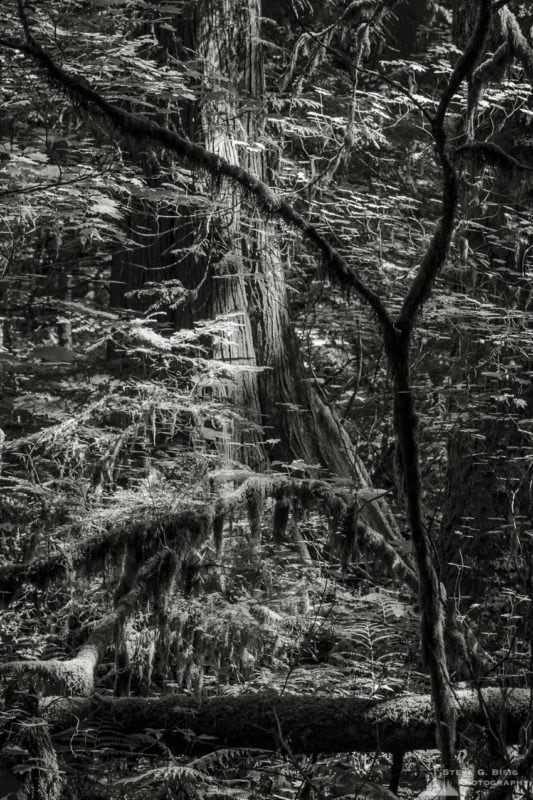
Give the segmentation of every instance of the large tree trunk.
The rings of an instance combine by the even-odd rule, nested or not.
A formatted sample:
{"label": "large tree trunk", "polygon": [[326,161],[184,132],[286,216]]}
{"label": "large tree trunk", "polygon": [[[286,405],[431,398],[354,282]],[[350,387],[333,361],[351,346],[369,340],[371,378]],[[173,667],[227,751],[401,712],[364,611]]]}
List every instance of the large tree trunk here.
{"label": "large tree trunk", "polygon": [[[213,750],[220,747],[276,749],[280,747],[279,732],[294,753],[383,752],[403,752],[436,748],[435,726],[431,696],[410,694],[386,701],[369,698],[278,695],[273,692],[268,694],[214,697],[200,702],[185,695],[167,695],[151,698],[44,698],[41,711],[53,730],[59,730],[104,716],[126,734],[139,734],[151,728],[164,731],[164,742],[176,753]],[[529,690],[514,689],[506,697],[497,689],[484,689],[481,702],[478,693],[467,690],[457,690],[454,697],[458,712],[458,739],[469,725],[500,725],[508,744],[518,741],[520,726],[528,716]]]}
{"label": "large tree trunk", "polygon": [[[184,207],[179,219],[159,220],[145,212],[131,217],[132,234],[136,245],[115,255],[112,280],[112,301],[115,306],[129,302],[124,294],[150,280],[177,278],[190,290],[202,286],[194,301],[174,317],[174,325],[181,326],[218,314],[239,313],[242,326],[234,349],[217,351],[216,356],[233,364],[265,368],[262,373],[245,373],[232,388],[234,402],[245,410],[251,421],[263,424],[266,439],[271,441],[267,454],[270,460],[317,465],[323,472],[353,480],[357,486],[371,486],[369,475],[334,410],[324,402],[306,374],[297,336],[292,325],[279,243],[280,231],[250,208],[241,216],[240,206],[248,201],[234,190],[211,186],[213,200],[224,209],[213,216],[210,234],[216,240],[202,263],[194,254],[171,255],[174,248],[187,249],[207,234],[203,225],[199,231]],[[233,163],[239,163],[261,178],[267,174],[263,153],[253,146],[261,134],[261,120],[255,112],[240,110],[234,94],[240,95],[255,109],[263,97],[264,85],[259,27],[261,12],[259,0],[207,0],[196,7],[193,26],[177,26],[178,46],[174,37],[164,45],[176,47],[182,56],[188,48],[201,56],[207,95],[180,117],[189,121],[188,134]],[[395,525],[383,502],[375,500],[365,505],[363,515],[376,530],[390,538]],[[258,469],[266,466],[258,441],[250,438],[232,456]],[[235,140],[246,141],[247,147],[237,147]],[[221,237],[215,229],[227,231]]]}

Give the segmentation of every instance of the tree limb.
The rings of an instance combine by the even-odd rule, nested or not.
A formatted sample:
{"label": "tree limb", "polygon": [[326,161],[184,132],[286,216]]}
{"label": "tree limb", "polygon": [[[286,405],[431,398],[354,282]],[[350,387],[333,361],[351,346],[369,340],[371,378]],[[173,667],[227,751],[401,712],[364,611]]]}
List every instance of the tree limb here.
{"label": "tree limb", "polygon": [[533,81],[533,50],[522,31],[516,17],[509,8],[502,8],[499,12],[502,27],[507,37],[511,48],[516,58],[522,65],[530,81]]}
{"label": "tree limb", "polygon": [[505,151],[496,143],[488,141],[469,141],[454,150],[456,155],[470,154],[475,157],[480,155],[484,161],[492,166],[508,171],[516,170],[529,171],[533,171],[533,167],[522,163]]}
{"label": "tree limb", "polygon": [[476,26],[464,52],[458,60],[443,92],[432,122],[432,128],[438,159],[441,166],[443,181],[441,216],[426,252],[401,308],[397,325],[400,329],[411,332],[417,312],[429,296],[435,279],[446,259],[453,232],[458,199],[458,179],[447,150],[447,138],[444,126],[445,116],[450,103],[464,80],[474,67],[483,47],[488,31],[491,17],[490,0],[480,0]]}
{"label": "tree limb", "polygon": [[0,594],[3,604],[8,604],[24,582],[44,589],[56,581],[65,579],[71,571],[82,571],[91,572],[109,555],[121,555],[125,546],[129,541],[140,540],[150,555],[164,542],[171,545],[182,555],[205,540],[210,533],[214,511],[212,506],[207,505],[197,508],[184,510],[159,516],[155,520],[152,510],[147,518],[133,520],[129,518],[119,526],[93,534],[81,541],[66,546],[60,552],[22,564],[5,564],[0,567]]}
{"label": "tree limb", "polygon": [[225,177],[237,184],[256,201],[259,207],[266,215],[277,217],[300,232],[304,238],[313,244],[322,255],[324,269],[329,279],[345,290],[352,290],[371,307],[383,328],[390,328],[392,324],[390,317],[380,297],[360,280],[355,271],[323,235],[288,203],[275,195],[269,186],[236,164],[232,164],[220,156],[166,128],[138,114],[131,113],[110,103],[84,80],[64,71],[35,40],[25,22],[26,42],[4,37],[0,38],[0,45],[21,52],[32,58],[46,73],[50,81],[68,93],[74,101],[86,109],[92,104],[124,135],[138,140],[155,142],[169,149],[191,164],[216,176]]}

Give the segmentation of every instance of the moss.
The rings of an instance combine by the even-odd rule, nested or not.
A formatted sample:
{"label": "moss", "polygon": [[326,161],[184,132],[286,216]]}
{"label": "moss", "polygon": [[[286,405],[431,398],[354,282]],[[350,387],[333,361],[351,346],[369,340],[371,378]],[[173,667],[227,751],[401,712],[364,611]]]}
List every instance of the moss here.
{"label": "moss", "polygon": [[379,557],[383,566],[401,582],[405,582],[413,591],[418,592],[418,579],[416,573],[405,563],[396,550],[383,536],[359,520],[356,528],[358,544],[361,549],[367,552],[372,553],[374,557]]}
{"label": "moss", "polygon": [[131,672],[129,654],[126,639],[126,624],[121,620],[117,620],[115,635],[115,675],[114,696],[117,697],[129,696],[131,681]]}
{"label": "moss", "polygon": [[0,667],[0,675],[4,676],[6,680],[16,679],[18,687],[27,691],[32,687],[37,693],[46,695],[81,696],[90,695],[94,690],[94,670],[98,662],[100,655],[98,648],[92,645],[85,645],[75,658],[65,661],[53,660],[41,662],[11,662]]}
{"label": "moss", "polygon": [[356,541],[358,510],[354,502],[346,508],[341,522],[340,531],[340,553],[341,569],[346,570],[351,562]]}
{"label": "moss", "polygon": [[530,80],[533,80],[533,49],[524,35],[516,18],[516,17],[509,8],[502,8],[499,12],[503,28],[510,46],[516,58],[520,61]]}
{"label": "moss", "polygon": [[273,539],[274,543],[279,544],[284,540],[286,533],[291,507],[291,489],[290,485],[283,485],[275,489],[274,494],[274,506],[272,526],[273,532]]}
{"label": "moss", "polygon": [[[215,697],[199,702],[189,696],[173,695],[151,698],[76,698],[42,703],[41,711],[56,731],[79,723],[85,718],[107,716],[121,729],[131,734],[144,732],[148,727],[164,730],[163,740],[176,754],[213,750],[220,746],[239,747],[279,748],[279,728],[295,753],[375,752],[377,748],[391,753],[435,748],[435,723],[431,697],[427,695],[406,694],[389,701],[381,701],[366,697],[344,697],[279,695],[274,691],[257,694]],[[454,693],[458,711],[458,730],[462,732],[471,721],[481,726],[505,724],[506,741],[509,745],[518,741],[521,725],[529,718],[529,689],[515,690],[509,698],[496,689],[482,691],[483,703],[481,707],[476,691],[459,690]],[[195,734],[214,738],[196,739]]]}
{"label": "moss", "polygon": [[200,571],[201,562],[198,551],[194,551],[181,563],[180,578],[180,582],[183,593],[186,597],[192,594],[199,581],[201,572]]}
{"label": "moss", "polygon": [[505,40],[491,56],[483,61],[474,71],[472,75],[472,82],[481,86],[486,83],[496,81],[502,78],[512,58],[512,49],[509,41]]}
{"label": "moss", "polygon": [[116,606],[121,597],[128,593],[133,586],[137,574],[142,562],[142,544],[139,536],[132,536],[131,540],[126,542],[124,547],[124,551],[121,575],[119,580],[115,588],[113,599]]}
{"label": "moss", "polygon": [[154,519],[152,509],[149,516],[133,522],[130,518],[117,526],[101,530],[45,559],[36,559],[27,564],[13,564],[0,567],[0,596],[6,604],[11,601],[22,584],[26,582],[41,588],[46,588],[55,581],[65,579],[72,569],[87,576],[100,572],[109,557],[118,558],[131,542],[134,547],[142,547],[142,554],[130,553],[132,570],[136,561],[161,547],[173,545],[181,555],[206,540],[213,525],[214,509],[208,504],[163,515]]}
{"label": "moss", "polygon": [[215,512],[212,529],[213,531],[213,539],[215,547],[215,550],[217,557],[221,555],[223,546],[223,531],[226,519],[226,517],[224,513]]}
{"label": "moss", "polygon": [[[3,779],[2,788],[7,789],[6,772],[17,775],[17,780],[10,782],[12,786],[17,786],[16,797],[20,800],[60,800],[66,781],[60,770],[47,723],[44,719],[30,716],[19,706],[12,709],[7,739],[4,743],[4,747],[9,753],[8,757],[4,754],[1,759],[0,770]],[[10,798],[16,795],[9,793]]]}
{"label": "moss", "polygon": [[246,491],[246,505],[250,530],[250,535],[252,540],[259,542],[261,538],[261,527],[264,505],[265,496],[264,487],[261,482],[249,482]]}
{"label": "moss", "polygon": [[311,481],[304,480],[300,481],[295,481],[293,487],[293,495],[298,498],[298,500],[303,510],[308,511],[315,507],[319,504],[319,487],[322,485],[317,481]]}

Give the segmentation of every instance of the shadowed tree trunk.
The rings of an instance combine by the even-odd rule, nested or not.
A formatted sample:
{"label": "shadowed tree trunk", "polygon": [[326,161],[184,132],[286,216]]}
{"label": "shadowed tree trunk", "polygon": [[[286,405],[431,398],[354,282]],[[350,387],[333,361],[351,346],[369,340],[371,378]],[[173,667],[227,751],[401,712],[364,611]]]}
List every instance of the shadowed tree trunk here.
{"label": "shadowed tree trunk", "polygon": [[429,10],[428,0],[400,0],[392,4],[389,18],[386,23],[387,35],[387,48],[392,58],[411,59],[420,49],[421,27],[428,22]]}
{"label": "shadowed tree trunk", "polygon": [[[126,298],[128,292],[142,287],[146,281],[177,279],[194,292],[192,300],[173,314],[173,324],[179,327],[220,314],[238,313],[241,326],[234,349],[217,351],[217,357],[245,367],[263,366],[264,372],[237,375],[230,391],[233,400],[253,422],[263,424],[266,439],[274,441],[267,449],[269,459],[315,465],[330,474],[353,479],[356,485],[370,485],[370,478],[334,411],[324,402],[306,374],[297,336],[292,326],[279,242],[280,230],[251,209],[241,218],[240,205],[250,203],[237,188],[218,188],[211,179],[210,195],[219,208],[207,223],[194,221],[197,208],[181,208],[164,219],[145,209],[130,216],[130,231],[135,245],[114,255],[111,295],[112,305],[138,307],[138,300]],[[201,57],[204,88],[198,101],[181,109],[180,120],[187,122],[186,135],[263,179],[267,173],[263,149],[256,144],[262,132],[261,103],[265,91],[260,38],[260,3],[255,0],[241,0],[237,3],[211,0],[196,5],[188,24],[179,23],[171,37],[167,30],[157,33],[165,47],[182,55],[193,50]],[[395,526],[382,501],[369,502],[363,513],[374,528],[390,536]],[[249,437],[244,448],[234,448],[230,456],[261,469],[266,462],[257,438]],[[252,111],[238,109],[237,94]]]}

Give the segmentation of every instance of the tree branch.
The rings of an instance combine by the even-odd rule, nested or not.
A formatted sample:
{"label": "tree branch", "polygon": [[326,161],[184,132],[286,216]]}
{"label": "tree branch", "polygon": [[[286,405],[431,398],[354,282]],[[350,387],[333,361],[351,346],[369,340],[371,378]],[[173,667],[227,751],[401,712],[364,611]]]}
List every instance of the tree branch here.
{"label": "tree branch", "polygon": [[153,512],[145,519],[127,520],[118,527],[96,533],[79,542],[66,546],[63,550],[48,557],[21,564],[7,564],[0,566],[0,599],[7,605],[24,582],[40,588],[45,588],[54,582],[66,578],[71,570],[84,570],[89,573],[110,554],[120,555],[128,542],[138,539],[142,540],[146,552],[152,555],[155,548],[160,546],[162,541],[179,549],[180,555],[185,555],[188,549],[197,546],[205,540],[211,531],[213,515],[213,508],[207,505],[198,509],[185,510],[160,516],[154,520]]}
{"label": "tree branch", "polygon": [[456,63],[442,95],[434,117],[434,122],[437,129],[442,127],[446,113],[451,102],[455,96],[463,81],[473,69],[482,51],[488,32],[492,13],[491,0],[479,0],[476,25],[465,50]]}
{"label": "tree branch", "polygon": [[488,31],[491,17],[490,0],[480,0],[476,25],[466,49],[457,62],[441,98],[432,122],[432,128],[438,159],[441,166],[443,181],[441,216],[430,243],[400,311],[397,323],[400,329],[408,332],[412,329],[417,311],[429,296],[435,279],[446,259],[453,232],[458,199],[458,182],[456,173],[447,150],[447,138],[444,126],[445,116],[450,103],[464,80],[474,67],[482,50]]}
{"label": "tree branch", "polygon": [[374,312],[383,328],[392,328],[392,322],[387,310],[379,296],[362,281],[340,253],[331,245],[323,235],[288,203],[275,195],[269,186],[249,172],[170,130],[138,114],[128,112],[110,103],[89,85],[87,81],[66,72],[57,64],[52,59],[34,39],[25,20],[26,42],[0,37],[0,45],[23,53],[33,59],[45,72],[51,82],[64,90],[83,108],[93,105],[124,135],[138,140],[155,142],[169,149],[191,164],[216,176],[224,177],[238,185],[250,196],[254,198],[262,212],[269,216],[277,217],[295,229],[321,253],[325,272],[329,279],[345,290],[353,290]]}
{"label": "tree branch", "polygon": [[501,8],[499,12],[502,27],[508,39],[511,48],[515,56],[522,65],[529,79],[533,82],[533,50],[522,31],[518,22],[515,16],[509,8]]}
{"label": "tree branch", "polygon": [[455,149],[455,155],[471,154],[475,157],[480,155],[484,161],[492,166],[499,168],[506,171],[520,170],[525,171],[533,171],[533,167],[522,163],[502,149],[500,146],[493,142],[474,141],[470,141]]}

